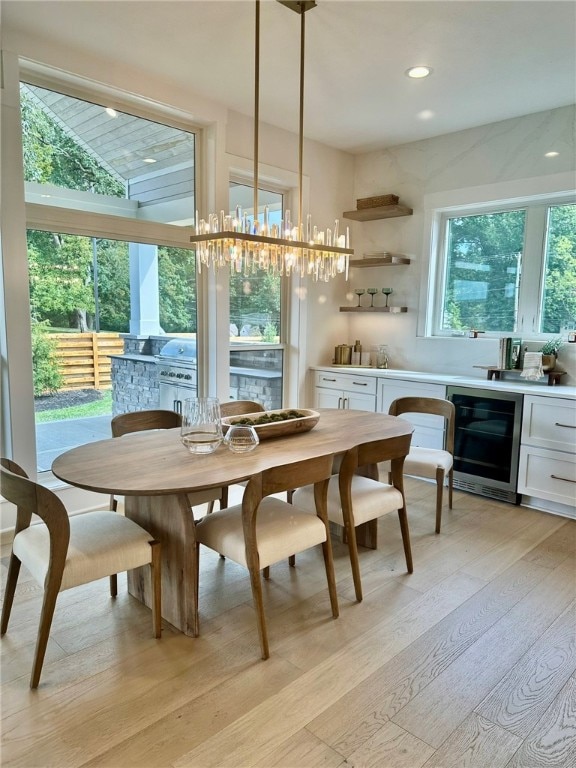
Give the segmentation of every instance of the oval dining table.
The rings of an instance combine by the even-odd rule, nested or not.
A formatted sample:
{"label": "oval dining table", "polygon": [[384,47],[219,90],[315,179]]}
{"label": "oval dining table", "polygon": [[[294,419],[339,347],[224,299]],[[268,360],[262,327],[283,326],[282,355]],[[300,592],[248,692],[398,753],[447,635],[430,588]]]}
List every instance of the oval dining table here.
{"label": "oval dining table", "polygon": [[[233,453],[224,444],[211,454],[192,454],[181,444],[179,429],[140,432],[78,446],[58,456],[52,466],[52,474],[68,484],[91,491],[125,496],[125,515],[136,521],[162,544],[162,617],[187,635],[197,636],[199,629],[194,597],[198,587],[194,521],[187,494],[239,483],[264,470],[330,454],[337,456],[358,445],[375,440],[386,440],[397,447],[397,457],[391,462],[394,481],[401,484],[404,459],[408,452],[413,425],[404,419],[374,412],[319,408],[320,419],[312,430],[261,441],[254,451],[244,454]],[[128,573],[128,589],[131,594],[150,607],[150,588],[147,569],[139,568]],[[298,488],[298,478],[294,477],[294,488]]]}

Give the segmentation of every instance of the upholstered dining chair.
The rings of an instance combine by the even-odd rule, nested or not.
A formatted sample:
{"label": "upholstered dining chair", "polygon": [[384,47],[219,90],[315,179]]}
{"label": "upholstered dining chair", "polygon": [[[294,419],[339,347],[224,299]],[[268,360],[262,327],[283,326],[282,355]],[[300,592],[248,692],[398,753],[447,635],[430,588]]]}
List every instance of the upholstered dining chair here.
{"label": "upholstered dining chair", "polygon": [[[326,495],[334,457],[328,455],[269,469],[255,475],[249,480],[244,493],[242,503],[206,516],[196,523],[197,555],[196,561],[198,568],[201,544],[246,567],[249,571],[259,634],[262,659],[269,658],[269,647],[264,609],[260,570],[291,555],[321,544],[323,553],[333,618],[338,618],[338,605],[326,506]],[[271,495],[286,491],[294,486],[295,479],[312,484],[315,503],[314,515]]]}
{"label": "upholstered dining chair", "polygon": [[435,533],[440,533],[443,502],[443,492],[446,476],[448,480],[448,491],[449,509],[453,508],[453,473],[454,451],[455,417],[455,408],[452,402],[438,398],[424,397],[402,397],[393,401],[389,408],[389,414],[396,416],[412,413],[435,415],[443,418],[445,427],[444,436],[444,445],[443,449],[412,446],[404,465],[404,474],[412,476],[435,479],[436,483],[436,510]]}
{"label": "upholstered dining chair", "polygon": [[[358,525],[376,523],[378,518],[394,511],[398,512],[404,551],[408,572],[412,573],[413,569],[408,520],[403,487],[402,459],[396,458],[409,451],[411,435],[374,441],[359,445],[344,454],[337,475],[333,475],[329,483],[327,503],[328,519],[344,528],[349,554],[356,598],[359,603],[363,599],[356,531]],[[295,489],[292,503],[310,512],[313,508],[313,494],[309,485]],[[380,482],[377,463],[393,460],[390,483]]]}
{"label": "upholstered dining chair", "polygon": [[[21,564],[29,570],[32,576],[44,589],[44,596],[30,682],[31,689],[38,687],[58,594],[62,591],[109,576],[111,596],[117,596],[116,573],[147,565],[151,566],[153,631],[156,638],[161,637],[161,555],[160,544],[135,522],[111,511],[95,511],[69,517],[63,503],[53,492],[29,479],[23,469],[13,461],[2,457],[0,464],[2,496],[17,507],[17,519],[10,558],[0,625],[0,635],[4,635],[7,630]],[[33,514],[39,515],[43,523],[31,524]]]}
{"label": "upholstered dining chair", "polygon": [[[128,434],[143,431],[178,428],[181,426],[182,418],[181,414],[165,409],[153,409],[119,414],[113,417],[111,421],[112,437],[121,437]],[[215,500],[220,501],[221,508],[227,506],[228,488],[216,488],[189,494],[188,497],[191,508],[207,503],[212,506]],[[118,500],[112,495],[111,500],[112,509],[117,510]]]}
{"label": "upholstered dining chair", "polygon": [[[264,406],[258,402],[246,400],[238,400],[234,401],[228,401],[220,404],[221,416],[224,417],[238,416],[251,413],[262,412],[265,410]],[[224,499],[221,499],[220,504],[221,509],[226,507],[228,502],[228,488],[223,489]],[[212,514],[214,507],[214,499],[208,503],[207,514]],[[241,485],[245,485],[243,482]]]}

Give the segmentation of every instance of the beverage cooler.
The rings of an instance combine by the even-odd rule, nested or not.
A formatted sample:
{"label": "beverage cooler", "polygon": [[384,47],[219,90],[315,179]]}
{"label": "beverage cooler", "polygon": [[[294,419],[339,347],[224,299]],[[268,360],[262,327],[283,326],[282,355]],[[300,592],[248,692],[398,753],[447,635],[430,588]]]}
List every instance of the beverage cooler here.
{"label": "beverage cooler", "polygon": [[454,487],[500,500],[517,504],[521,501],[517,489],[523,394],[459,387],[447,387],[447,398],[453,402],[456,411],[454,461]]}

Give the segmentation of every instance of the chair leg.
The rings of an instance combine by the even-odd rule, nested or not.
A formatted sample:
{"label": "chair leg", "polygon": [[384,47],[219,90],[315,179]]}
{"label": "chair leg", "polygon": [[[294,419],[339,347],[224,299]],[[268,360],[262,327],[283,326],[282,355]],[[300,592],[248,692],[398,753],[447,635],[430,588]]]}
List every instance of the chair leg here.
{"label": "chair leg", "polygon": [[208,502],[207,513],[206,512],[207,515],[212,514],[214,507],[214,501],[212,500]]}
{"label": "chair leg", "polygon": [[118,592],[117,585],[117,574],[112,574],[109,576],[110,590],[110,595],[113,597],[117,597]]}
{"label": "chair leg", "polygon": [[442,512],[443,492],[445,477],[444,469],[438,468],[436,472],[436,482],[437,486],[436,503],[436,516],[435,533],[440,534]]}
{"label": "chair leg", "polygon": [[37,688],[39,683],[53,616],[59,591],[59,584],[50,583],[50,577],[48,577],[48,583],[45,589],[38,634],[30,682],[30,688],[33,689]]}
{"label": "chair leg", "polygon": [[290,555],[289,558],[289,566],[291,567],[295,567],[296,559],[295,560],[295,555]]}
{"label": "chair leg", "polygon": [[339,614],[339,610],[335,578],[334,569],[332,549],[329,529],[327,525],[327,536],[326,541],[322,543],[322,549],[325,565],[326,574],[333,618],[338,618]]}
{"label": "chair leg", "polygon": [[271,567],[267,566],[263,569],[262,570],[262,574],[264,578],[268,580],[270,577],[270,568]]}
{"label": "chair leg", "polygon": [[453,507],[453,468],[449,470],[448,479],[449,502],[449,508],[452,509]]}
{"label": "chair leg", "polygon": [[398,512],[404,549],[408,573],[413,573],[413,566],[408,521],[406,508],[405,504]]}
{"label": "chair leg", "polygon": [[352,521],[346,521],[345,524],[346,538],[348,546],[350,560],[356,599],[358,602],[362,602],[363,597],[361,580],[358,553],[358,547],[355,528]]}
{"label": "chair leg", "polygon": [[253,565],[249,565],[250,578],[254,603],[256,611],[257,623],[261,649],[261,658],[264,660],[269,658],[269,648],[263,602],[262,587],[259,570]]}
{"label": "chair leg", "polygon": [[162,590],[161,583],[161,544],[157,541],[150,542],[151,552],[151,565],[152,607],[153,630],[155,638],[161,638],[162,622],[161,594]]}
{"label": "chair leg", "polygon": [[7,630],[20,569],[21,562],[12,552],[10,559],[6,584],[4,600],[2,610],[0,630],[0,635],[3,636]]}

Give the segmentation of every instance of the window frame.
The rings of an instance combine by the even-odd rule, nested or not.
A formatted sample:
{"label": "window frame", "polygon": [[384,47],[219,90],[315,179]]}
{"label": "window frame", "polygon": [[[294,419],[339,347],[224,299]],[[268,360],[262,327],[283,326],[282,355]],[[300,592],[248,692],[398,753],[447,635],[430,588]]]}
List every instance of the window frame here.
{"label": "window frame", "polygon": [[[455,194],[429,195],[427,201],[432,204],[427,206],[425,232],[427,238],[428,258],[423,261],[422,284],[426,289],[421,292],[418,328],[418,336],[446,340],[467,336],[467,331],[442,330],[440,326],[444,303],[444,290],[447,266],[446,244],[449,219],[462,216],[481,215],[516,210],[525,210],[526,214],[516,327],[513,332],[526,340],[543,341],[556,337],[557,333],[541,333],[539,330],[543,308],[543,294],[545,274],[548,212],[551,207],[576,203],[576,190],[565,188],[561,191],[483,200],[464,204],[456,203]],[[512,331],[486,331],[483,338],[499,338],[509,335]],[[462,199],[468,193],[472,201],[477,190],[462,190],[458,196]],[[446,205],[433,205],[442,202],[448,198]],[[451,196],[455,204],[448,204]]]}
{"label": "window frame", "polygon": [[[2,216],[2,289],[0,299],[0,312],[5,322],[4,332],[0,338],[3,359],[7,349],[19,349],[4,366],[4,359],[1,374],[3,389],[2,406],[3,424],[1,438],[3,455],[11,456],[32,475],[36,474],[36,445],[31,353],[28,283],[28,260],[26,230],[33,229],[124,241],[169,246],[193,250],[189,238],[194,230],[190,227],[35,203],[27,202],[22,163],[22,129],[20,117],[20,84],[24,82],[94,103],[106,103],[123,112],[195,134],[195,196],[198,201],[204,198],[204,187],[207,135],[211,129],[188,120],[176,111],[142,98],[72,75],[62,77],[54,76],[46,69],[13,55],[3,61],[8,64],[2,90],[2,102],[11,108],[4,110],[3,127],[3,153],[6,146],[12,147],[11,158],[21,161],[10,163],[9,171],[3,175],[3,189],[22,190],[21,199],[14,199],[10,215]],[[61,483],[48,471],[38,473],[38,481],[50,487],[60,487]],[[204,280],[197,279],[197,294],[199,303],[210,303]],[[208,347],[208,332],[197,315],[204,348]],[[20,296],[17,306],[7,297],[8,292]],[[9,252],[6,246],[9,242],[18,245]],[[9,288],[5,283],[10,273]]]}

